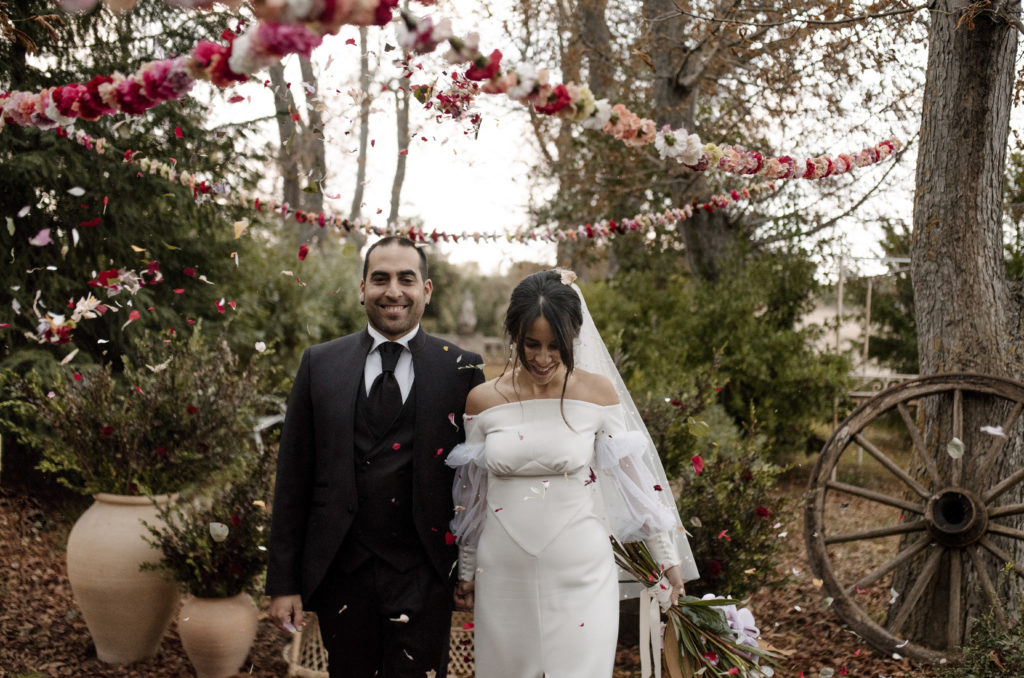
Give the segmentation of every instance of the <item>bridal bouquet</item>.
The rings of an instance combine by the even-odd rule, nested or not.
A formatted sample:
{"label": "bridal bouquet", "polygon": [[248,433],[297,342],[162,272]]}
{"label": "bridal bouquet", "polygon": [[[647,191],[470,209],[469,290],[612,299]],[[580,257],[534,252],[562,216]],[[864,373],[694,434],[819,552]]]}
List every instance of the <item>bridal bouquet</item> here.
{"label": "bridal bouquet", "polygon": [[[757,633],[752,614],[745,608],[737,612],[735,600],[707,596],[703,599],[690,596],[681,596],[676,604],[667,611],[669,623],[666,627],[665,654],[670,675],[691,678],[695,676],[737,676],[751,678],[774,675],[773,668],[760,663],[774,664],[778,658],[777,654],[758,645],[756,638]],[[612,545],[618,565],[638,581],[648,587],[660,586],[662,579],[660,568],[643,543],[622,543],[612,538]],[[670,642],[669,630],[674,630],[675,643]]]}

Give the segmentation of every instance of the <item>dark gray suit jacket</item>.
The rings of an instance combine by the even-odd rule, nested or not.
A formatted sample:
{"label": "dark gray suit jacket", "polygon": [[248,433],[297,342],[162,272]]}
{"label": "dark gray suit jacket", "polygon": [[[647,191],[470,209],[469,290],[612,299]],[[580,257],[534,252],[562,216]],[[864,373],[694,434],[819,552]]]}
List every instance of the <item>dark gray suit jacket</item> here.
{"label": "dark gray suit jacket", "polygon": [[[367,330],[308,348],[304,354],[291,392],[278,457],[271,528],[266,593],[272,596],[301,594],[305,603],[316,589],[345,538],[360,507],[357,501],[353,437],[356,402],[366,357],[373,343]],[[481,357],[423,332],[422,326],[410,343],[414,367],[416,433],[413,466],[413,507],[416,530],[433,567],[446,580],[458,555],[447,531],[453,513],[452,490],[453,471],[443,463],[452,447],[465,439],[462,418],[468,391],[484,380]]]}

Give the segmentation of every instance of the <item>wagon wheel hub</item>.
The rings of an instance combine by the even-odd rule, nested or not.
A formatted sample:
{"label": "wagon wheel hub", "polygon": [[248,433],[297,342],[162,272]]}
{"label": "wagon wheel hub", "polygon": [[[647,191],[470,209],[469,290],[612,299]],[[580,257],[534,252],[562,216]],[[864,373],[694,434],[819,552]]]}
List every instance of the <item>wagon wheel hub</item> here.
{"label": "wagon wheel hub", "polygon": [[961,548],[975,543],[985,534],[988,524],[988,513],[983,503],[972,492],[960,487],[947,487],[934,495],[927,503],[925,518],[928,522],[927,529],[937,543],[949,548]]}

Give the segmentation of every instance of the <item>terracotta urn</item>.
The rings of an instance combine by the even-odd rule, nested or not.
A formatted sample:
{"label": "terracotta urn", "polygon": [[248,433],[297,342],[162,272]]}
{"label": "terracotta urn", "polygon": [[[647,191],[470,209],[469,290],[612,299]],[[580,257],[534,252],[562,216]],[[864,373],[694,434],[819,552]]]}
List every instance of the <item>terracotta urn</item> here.
{"label": "terracotta urn", "polygon": [[177,629],[184,648],[199,678],[222,678],[235,675],[245,661],[254,642],[258,627],[258,616],[257,609],[249,595],[242,593],[230,598],[204,598],[188,596],[183,603],[178,616]]}
{"label": "terracotta urn", "polygon": [[178,585],[164,579],[159,571],[139,570],[143,562],[159,563],[161,553],[142,538],[149,533],[141,521],[154,525],[161,525],[153,500],[166,505],[175,495],[148,497],[96,494],[92,505],[78,518],[69,535],[67,546],[67,570],[74,597],[94,642],[98,658],[105,663],[126,664],[154,656],[176,610],[180,597]]}

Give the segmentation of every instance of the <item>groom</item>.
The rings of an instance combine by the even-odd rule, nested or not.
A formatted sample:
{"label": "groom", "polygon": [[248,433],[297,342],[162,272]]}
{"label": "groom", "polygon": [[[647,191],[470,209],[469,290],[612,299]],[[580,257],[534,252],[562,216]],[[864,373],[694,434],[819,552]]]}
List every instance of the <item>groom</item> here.
{"label": "groom", "polygon": [[391,236],[378,241],[366,253],[359,295],[369,322],[366,330],[306,349],[291,392],[279,452],[271,528],[266,591],[271,597],[270,614],[284,629],[301,626],[303,607],[317,612],[332,678],[422,678],[433,670],[439,678],[446,676],[452,595],[452,569],[458,555],[446,527],[452,515],[452,472],[443,461],[453,446],[463,441],[462,416],[468,390],[482,382],[481,357],[427,334],[418,324],[432,293],[425,254],[408,239]]}

